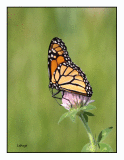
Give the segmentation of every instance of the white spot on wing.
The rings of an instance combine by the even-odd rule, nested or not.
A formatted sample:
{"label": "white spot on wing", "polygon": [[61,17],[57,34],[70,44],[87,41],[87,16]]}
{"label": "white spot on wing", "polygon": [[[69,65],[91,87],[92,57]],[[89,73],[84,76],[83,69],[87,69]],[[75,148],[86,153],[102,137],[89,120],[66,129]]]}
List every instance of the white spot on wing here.
{"label": "white spot on wing", "polygon": [[55,54],[57,52],[52,48],[52,50]]}

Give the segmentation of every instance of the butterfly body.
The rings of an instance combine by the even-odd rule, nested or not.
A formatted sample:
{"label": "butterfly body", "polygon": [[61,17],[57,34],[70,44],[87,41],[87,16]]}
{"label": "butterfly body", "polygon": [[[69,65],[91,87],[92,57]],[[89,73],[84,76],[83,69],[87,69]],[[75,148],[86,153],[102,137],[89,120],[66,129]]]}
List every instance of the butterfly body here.
{"label": "butterfly body", "polygon": [[53,38],[50,44],[48,54],[48,66],[49,78],[50,82],[49,84],[49,88],[54,88],[59,91],[66,91],[74,93],[79,94],[86,96],[91,97],[93,92],[92,93],[92,88],[90,85],[89,81],[88,81],[86,76],[82,70],[75,64],[71,61],[71,57],[70,59],[67,49],[67,48],[62,40],[57,37]]}

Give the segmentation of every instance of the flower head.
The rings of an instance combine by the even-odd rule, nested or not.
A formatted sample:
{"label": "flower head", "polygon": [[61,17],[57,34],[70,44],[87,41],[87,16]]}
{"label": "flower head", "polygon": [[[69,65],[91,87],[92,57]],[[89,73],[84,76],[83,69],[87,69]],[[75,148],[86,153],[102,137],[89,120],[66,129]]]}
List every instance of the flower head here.
{"label": "flower head", "polygon": [[61,104],[65,109],[70,110],[70,108],[73,108],[71,107],[76,108],[79,106],[84,105],[82,106],[86,106],[90,103],[95,101],[94,100],[90,100],[91,97],[89,97],[73,93],[64,91],[63,94],[62,100],[62,104]]}

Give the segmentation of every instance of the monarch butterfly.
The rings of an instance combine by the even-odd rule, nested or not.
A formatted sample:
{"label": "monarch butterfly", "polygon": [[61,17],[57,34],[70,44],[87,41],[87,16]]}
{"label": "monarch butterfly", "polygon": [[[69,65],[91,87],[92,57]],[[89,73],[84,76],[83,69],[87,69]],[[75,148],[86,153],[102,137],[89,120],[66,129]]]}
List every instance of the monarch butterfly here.
{"label": "monarch butterfly", "polygon": [[55,89],[58,90],[54,95],[52,91],[52,97],[56,98],[58,98],[54,96],[56,95],[61,91],[65,91],[78,94],[89,97],[91,97],[93,92],[92,93],[92,88],[89,83],[86,76],[82,70],[75,64],[71,61],[71,58],[70,58],[66,47],[65,44],[60,38],[57,37],[53,38],[49,46],[48,55],[48,65],[49,81],[49,88]]}

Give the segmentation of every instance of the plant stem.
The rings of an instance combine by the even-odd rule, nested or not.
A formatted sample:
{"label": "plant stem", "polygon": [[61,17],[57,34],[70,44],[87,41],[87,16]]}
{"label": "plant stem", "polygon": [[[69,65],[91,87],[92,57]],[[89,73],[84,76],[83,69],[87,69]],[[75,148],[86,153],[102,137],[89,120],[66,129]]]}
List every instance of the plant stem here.
{"label": "plant stem", "polygon": [[82,113],[79,114],[81,115],[79,115],[81,119],[82,120],[85,127],[87,131],[87,133],[89,137],[91,145],[91,149],[90,147],[91,152],[95,152],[96,149],[95,142],[94,138],[90,129],[87,122],[86,121]]}

